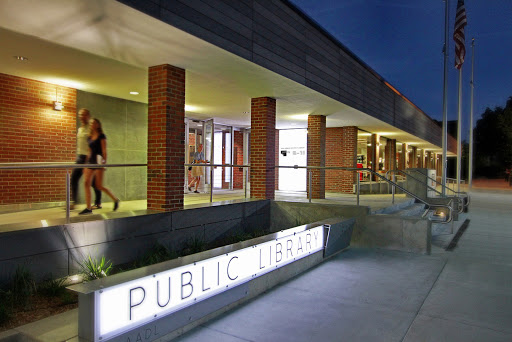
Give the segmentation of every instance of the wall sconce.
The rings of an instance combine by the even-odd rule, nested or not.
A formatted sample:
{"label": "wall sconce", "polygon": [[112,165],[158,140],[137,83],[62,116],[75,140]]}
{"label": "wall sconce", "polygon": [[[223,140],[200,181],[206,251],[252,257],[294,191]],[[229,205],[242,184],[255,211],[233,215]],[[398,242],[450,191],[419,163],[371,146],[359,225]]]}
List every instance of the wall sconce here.
{"label": "wall sconce", "polygon": [[63,105],[62,102],[58,101],[58,88],[56,85],[56,101],[53,102],[53,109],[56,111],[61,111],[63,109]]}

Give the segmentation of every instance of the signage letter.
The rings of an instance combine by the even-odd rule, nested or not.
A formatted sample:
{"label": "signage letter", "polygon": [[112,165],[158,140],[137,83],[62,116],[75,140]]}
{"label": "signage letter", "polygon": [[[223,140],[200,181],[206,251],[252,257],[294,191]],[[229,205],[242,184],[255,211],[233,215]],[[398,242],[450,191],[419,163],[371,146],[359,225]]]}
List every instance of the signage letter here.
{"label": "signage letter", "polygon": [[[282,251],[282,247],[281,243],[277,243],[276,246],[276,263],[280,262],[282,259],[282,254],[281,249]],[[278,256],[279,254],[279,258],[278,260]],[[279,245],[279,249],[278,247]]]}
{"label": "signage letter", "polygon": [[[181,298],[182,300],[187,298],[191,296],[193,292],[192,277],[192,273],[188,271],[181,273],[181,285],[182,283],[181,290]],[[185,286],[190,286],[190,294],[189,294],[186,296],[184,296],[184,292],[183,290]],[[188,283],[184,283],[184,275],[187,274],[190,276]]]}
{"label": "signage letter", "polygon": [[[135,287],[137,288],[130,289],[130,304],[129,302],[130,308],[130,321],[132,318],[132,308],[133,308],[141,304],[145,299],[145,289],[141,287]],[[139,303],[133,304],[132,301],[132,292],[136,290],[141,290],[143,291],[143,295],[142,299]]]}
{"label": "signage letter", "polygon": [[309,249],[311,249],[311,235],[309,232],[306,236],[306,250],[308,249],[307,247],[309,243]]}
{"label": "signage letter", "polygon": [[288,241],[287,239],[287,259],[288,257],[288,252],[290,252],[290,253],[293,258],[293,254],[291,250],[293,246],[293,241],[289,239]]}
{"label": "signage letter", "polygon": [[227,274],[229,279],[232,280],[236,280],[238,277],[238,275],[234,278],[231,277],[229,273],[229,269],[231,261],[234,259],[238,259],[238,257],[236,256],[234,257],[232,257],[228,263],[227,270]]}
{"label": "signage letter", "polygon": [[168,299],[166,303],[162,305],[161,303],[160,305],[159,294],[159,281],[157,281],[157,302],[160,307],[164,307],[168,305],[170,301],[171,297],[171,280],[169,276],[168,279]]}
{"label": "signage letter", "polygon": [[262,256],[262,252],[261,247],[259,251],[260,257],[259,259],[260,263],[259,268],[260,270],[266,267],[264,266],[262,266],[261,258]]}
{"label": "signage letter", "polygon": [[298,238],[298,242],[297,253],[298,255],[300,250],[301,251],[303,252],[303,250],[301,240],[301,236],[299,236]]}

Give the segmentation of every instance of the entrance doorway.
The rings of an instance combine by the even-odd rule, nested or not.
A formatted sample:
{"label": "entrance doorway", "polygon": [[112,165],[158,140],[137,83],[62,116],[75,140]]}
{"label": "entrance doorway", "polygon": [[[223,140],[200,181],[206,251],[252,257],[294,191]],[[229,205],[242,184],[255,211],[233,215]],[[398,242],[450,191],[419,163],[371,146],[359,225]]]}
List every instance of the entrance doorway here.
{"label": "entrance doorway", "polygon": [[[202,143],[204,158],[210,163],[216,165],[236,165],[247,164],[247,157],[249,154],[248,138],[249,134],[248,130],[220,124],[214,123],[213,119],[205,120],[200,120],[185,118],[185,124],[187,133],[186,136],[186,150],[185,163],[192,163],[194,159],[194,154]],[[198,188],[200,192],[208,192],[213,181],[213,190],[224,190],[243,189],[244,184],[245,172],[242,168],[224,167],[219,166],[217,167],[204,167],[205,171]],[[186,188],[192,178],[190,172],[187,167],[185,170]]]}

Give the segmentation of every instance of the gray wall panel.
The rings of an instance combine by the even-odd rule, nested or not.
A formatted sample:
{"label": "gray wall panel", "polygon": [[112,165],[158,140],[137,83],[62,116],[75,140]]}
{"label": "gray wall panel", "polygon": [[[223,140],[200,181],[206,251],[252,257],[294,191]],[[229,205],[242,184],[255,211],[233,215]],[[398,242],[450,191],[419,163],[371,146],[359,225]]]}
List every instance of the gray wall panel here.
{"label": "gray wall panel", "polygon": [[301,84],[305,84],[306,82],[305,76],[305,72],[298,74],[264,57],[254,53],[253,59],[255,63],[270,70],[297,82]]}
{"label": "gray wall panel", "polygon": [[161,17],[163,21],[192,34],[202,39],[220,47],[241,57],[250,60],[252,57],[252,48],[246,44],[239,45],[238,43],[233,41],[233,37],[230,36],[226,37],[219,35],[218,32],[213,32],[186,19],[180,16],[175,13],[165,9],[161,9]]}
{"label": "gray wall panel", "polygon": [[384,79],[345,47],[287,0],[243,0],[237,1],[223,0],[117,0],[165,22],[292,80],[305,85],[328,96],[438,145],[442,130],[428,118],[424,121],[424,113],[409,104],[407,100],[395,94],[385,83]]}

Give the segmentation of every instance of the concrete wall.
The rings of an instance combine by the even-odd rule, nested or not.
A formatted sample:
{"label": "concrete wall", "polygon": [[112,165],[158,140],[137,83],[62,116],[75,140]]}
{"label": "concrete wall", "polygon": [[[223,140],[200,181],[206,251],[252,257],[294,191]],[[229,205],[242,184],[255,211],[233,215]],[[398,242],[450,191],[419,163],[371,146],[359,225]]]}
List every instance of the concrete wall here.
{"label": "concrete wall", "polygon": [[96,257],[104,256],[112,261],[115,266],[134,261],[157,243],[167,246],[172,251],[180,252],[191,238],[208,243],[229,235],[238,235],[261,229],[268,229],[270,222],[270,201],[250,201],[239,203],[191,209],[167,213],[137,216],[107,220],[83,222],[51,227],[9,232],[0,235],[0,285],[14,273],[18,264],[26,265],[39,280],[50,274],[54,277],[77,273],[78,265],[89,255]]}
{"label": "concrete wall", "polygon": [[370,208],[361,206],[322,204],[312,203],[286,202],[272,201],[270,207],[270,213],[271,217],[270,226],[270,231],[273,232],[301,225],[315,222],[331,218],[356,218],[355,226],[358,226],[365,216],[370,213]]}
{"label": "concrete wall", "polygon": [[[100,120],[107,139],[108,164],[147,164],[147,145],[148,127],[147,104],[87,92],[77,91],[77,108],[88,108],[91,112],[91,116]],[[104,183],[117,196],[122,200],[129,200],[146,199],[147,177],[147,167],[127,167],[125,168],[110,168],[104,175]],[[84,203],[83,179],[82,177],[79,192],[80,201]],[[103,202],[112,201],[106,194],[103,194]],[[80,124],[77,117],[77,128]]]}
{"label": "concrete wall", "polygon": [[238,1],[210,0],[165,1],[157,0],[117,0],[123,3],[193,35],[341,102],[437,145],[441,146],[441,128],[429,117],[386,84],[384,79],[290,2],[285,0],[242,0]]}
{"label": "concrete wall", "polygon": [[361,247],[380,248],[427,254],[430,254],[431,248],[431,238],[432,236],[431,221],[425,219],[414,217],[407,217],[392,215],[378,215],[367,216],[364,223],[357,226],[352,233],[351,245]]}

